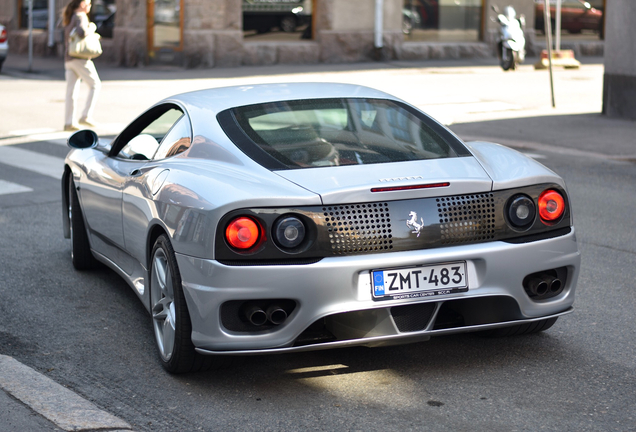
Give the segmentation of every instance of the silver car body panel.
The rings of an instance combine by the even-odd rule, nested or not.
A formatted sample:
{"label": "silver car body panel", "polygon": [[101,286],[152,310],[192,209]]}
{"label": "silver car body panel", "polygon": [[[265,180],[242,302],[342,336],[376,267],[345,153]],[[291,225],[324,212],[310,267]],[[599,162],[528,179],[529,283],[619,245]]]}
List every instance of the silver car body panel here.
{"label": "silver car body panel", "polygon": [[[556,237],[516,244],[499,241],[422,250],[332,257],[308,264],[232,266],[215,259],[217,224],[230,211],[247,208],[315,206],[383,200],[391,201],[485,192],[543,183],[565,186],[562,179],[544,166],[519,153],[496,144],[475,142],[466,146],[474,156],[384,164],[273,171],[264,168],[239,150],[224,132],[216,117],[219,112],[238,106],[284,100],[353,97],[399,100],[382,92],[356,85],[315,84],[279,84],[213,89],[174,96],[159,103],[176,103],[184,109],[192,124],[192,145],[187,152],[159,161],[126,160],[110,157],[100,148],[70,151],[65,162],[76,184],[93,254],[120,274],[130,284],[148,309],[147,274],[152,235],[157,229],[168,234],[175,251],[193,327],[192,340],[200,352],[264,352],[289,350],[298,336],[317,320],[329,318],[342,340],[292,349],[315,349],[347,345],[376,345],[415,339],[421,340],[435,334],[464,331],[468,328],[427,329],[407,334],[398,332],[388,308],[408,304],[434,303],[437,311],[447,301],[498,296],[515,300],[521,313],[514,323],[532,322],[571,311],[580,261],[574,230]],[[379,301],[372,299],[370,270],[444,263],[466,260],[470,288],[465,292],[419,299]],[[292,298],[298,305],[285,322],[276,328],[253,334],[241,334],[227,330],[221,325],[220,309],[223,302],[256,299]],[[542,301],[531,301],[521,284],[524,277],[531,273],[559,267],[568,268],[568,284],[558,296]],[[425,184],[448,181],[448,187],[371,193],[371,188]],[[336,314],[365,313],[364,322],[376,320],[378,325],[355,330],[345,318],[331,319]],[[504,321],[470,329],[509,325]]]}
{"label": "silver car body panel", "polygon": [[[546,240],[522,244],[495,242],[408,252],[385,253],[373,255],[326,258],[315,264],[294,266],[258,266],[238,267],[226,266],[214,260],[203,260],[182,255],[177,256],[193,326],[192,340],[198,348],[216,351],[225,351],[285,347],[290,346],[299,335],[316,320],[339,313],[383,309],[405,304],[422,303],[421,299],[380,301],[373,301],[370,270],[397,267],[407,267],[458,261],[467,261],[469,291],[462,293],[430,297],[428,302],[441,302],[466,298],[497,296],[510,296],[519,304],[523,320],[556,315],[571,308],[574,300],[574,283],[577,279],[580,257],[574,232],[568,235]],[[257,298],[282,298],[295,299],[300,304],[284,325],[264,334],[248,335],[226,331],[220,324],[220,305],[227,301]],[[570,282],[559,296],[539,303],[530,300],[523,288],[522,281],[527,274],[543,270],[567,266],[571,272],[568,278]],[[364,345],[366,337],[398,335],[389,313],[382,316],[391,320],[391,324],[379,333],[374,325],[371,330],[361,329],[355,340]],[[519,269],[519,262],[523,262],[523,271]],[[426,335],[429,329],[419,333]]]}

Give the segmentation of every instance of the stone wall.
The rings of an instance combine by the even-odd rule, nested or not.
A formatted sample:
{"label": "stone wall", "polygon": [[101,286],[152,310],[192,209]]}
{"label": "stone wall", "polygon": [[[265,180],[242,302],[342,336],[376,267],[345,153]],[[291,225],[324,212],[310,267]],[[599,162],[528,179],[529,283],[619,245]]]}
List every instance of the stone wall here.
{"label": "stone wall", "polygon": [[636,3],[632,0],[607,0],[605,40],[606,47],[604,63],[603,113],[611,117],[627,118],[636,120],[636,46],[633,42],[636,38]]}
{"label": "stone wall", "polygon": [[[478,58],[496,56],[495,44],[498,25],[489,19],[495,15],[488,7],[497,0],[487,0],[484,14],[486,21],[482,42],[405,42],[401,29],[403,0],[384,0],[383,35],[383,49],[377,50],[374,46],[375,0],[314,0],[314,40],[301,40],[294,42],[254,42],[243,38],[241,0],[184,0],[184,21],[182,50],[174,52],[166,50],[156,53],[149,52],[146,19],[146,0],[116,0],[117,12],[113,39],[103,39],[104,53],[100,61],[135,68],[149,63],[172,64],[188,68],[234,67],[244,65],[343,63],[398,59],[407,60]],[[527,0],[507,0],[501,4],[511,4],[527,17],[527,49],[529,55],[538,55],[543,46],[541,38],[535,37],[532,27],[534,20],[534,6]],[[603,55],[603,41],[578,43],[562,48],[574,49],[577,56]],[[49,49],[45,32],[37,29],[34,33],[34,55],[63,55],[61,49]],[[11,52],[27,53],[27,31],[13,29],[8,33]],[[0,0],[0,19],[17,26],[17,0]],[[614,2],[636,3],[628,0],[608,0],[608,10]]]}

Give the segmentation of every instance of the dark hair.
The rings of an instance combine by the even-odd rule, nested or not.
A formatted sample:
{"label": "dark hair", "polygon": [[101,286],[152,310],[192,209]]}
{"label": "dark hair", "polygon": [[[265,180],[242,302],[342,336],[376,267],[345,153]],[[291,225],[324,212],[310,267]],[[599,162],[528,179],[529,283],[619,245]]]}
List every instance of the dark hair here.
{"label": "dark hair", "polygon": [[63,14],[63,26],[67,26],[71,21],[72,17],[75,12],[79,7],[81,2],[85,0],[71,0],[64,9]]}

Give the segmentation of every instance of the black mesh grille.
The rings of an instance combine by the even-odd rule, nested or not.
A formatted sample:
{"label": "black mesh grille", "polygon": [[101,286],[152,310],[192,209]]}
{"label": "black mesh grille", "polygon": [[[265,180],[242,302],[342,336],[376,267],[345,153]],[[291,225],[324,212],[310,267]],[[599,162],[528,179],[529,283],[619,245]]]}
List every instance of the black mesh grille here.
{"label": "black mesh grille", "polygon": [[336,254],[348,254],[356,252],[367,252],[393,249],[392,242],[391,221],[389,217],[389,208],[387,203],[368,203],[366,204],[356,204],[340,206],[322,207],[328,232],[332,250]]}
{"label": "black mesh grille", "polygon": [[436,198],[440,226],[441,240],[442,244],[451,244],[490,240],[495,238],[495,199],[492,193]]}
{"label": "black mesh grille", "polygon": [[391,314],[397,327],[400,332],[411,332],[424,330],[428,324],[435,309],[435,303],[427,303],[423,304],[419,304],[399,306],[391,308]]}

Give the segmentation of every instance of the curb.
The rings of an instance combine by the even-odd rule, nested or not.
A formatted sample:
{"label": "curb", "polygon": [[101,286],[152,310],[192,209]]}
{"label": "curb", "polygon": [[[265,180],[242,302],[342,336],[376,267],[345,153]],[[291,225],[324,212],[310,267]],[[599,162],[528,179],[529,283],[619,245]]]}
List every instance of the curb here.
{"label": "curb", "polygon": [[0,355],[0,386],[4,391],[65,431],[75,431],[100,429],[117,430],[131,430],[132,428],[128,423],[100,409],[95,405],[47,377],[26,366],[9,356]]}

